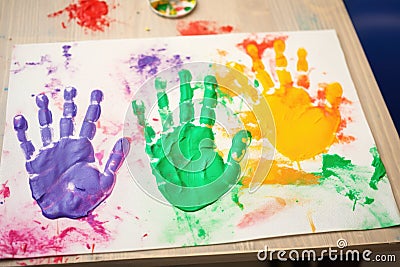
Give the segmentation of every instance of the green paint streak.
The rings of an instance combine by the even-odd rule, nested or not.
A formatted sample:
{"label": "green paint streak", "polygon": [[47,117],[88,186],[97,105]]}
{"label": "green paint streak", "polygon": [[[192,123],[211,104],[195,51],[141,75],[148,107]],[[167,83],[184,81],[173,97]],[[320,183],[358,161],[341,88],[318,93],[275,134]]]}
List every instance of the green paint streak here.
{"label": "green paint streak", "polygon": [[185,7],[184,9],[185,11],[189,11],[193,8],[191,7]]}
{"label": "green paint streak", "polygon": [[240,187],[242,186],[237,186],[232,190],[231,194],[231,198],[234,203],[242,210],[244,209],[244,205],[240,202],[239,197]]}
{"label": "green paint streak", "polygon": [[323,161],[322,172],[313,174],[323,177],[320,180],[322,185],[330,185],[334,187],[338,193],[348,198],[353,204],[351,209],[355,210],[357,204],[363,206],[368,205],[372,205],[376,200],[372,197],[376,194],[370,188],[376,190],[376,187],[371,186],[371,183],[375,185],[384,178],[386,173],[383,164],[375,147],[370,149],[373,159],[372,163],[373,169],[367,166],[359,166],[355,165],[349,160],[336,154],[332,155],[329,154],[323,155]]}
{"label": "green paint streak", "polygon": [[[193,92],[190,83],[192,77],[189,71],[183,70],[179,72],[181,97],[180,103],[181,124],[168,132],[163,132],[159,138],[154,142],[155,132],[144,119],[145,108],[143,103],[136,100],[132,102],[133,113],[137,116],[140,125],[144,126],[144,132],[146,140],[146,153],[152,158],[151,163],[152,172],[155,177],[159,190],[172,205],[184,211],[197,211],[216,201],[235,185],[240,174],[240,162],[251,140],[250,132],[243,130],[238,132],[233,139],[226,164],[217,151],[212,128],[204,126],[197,126],[191,123],[192,115],[187,115],[193,108],[192,100]],[[214,109],[217,103],[217,93],[218,87],[215,77],[207,76],[204,80],[204,96],[200,119],[201,124],[214,125],[215,115]],[[157,91],[160,116],[169,115],[168,99],[165,92],[166,82],[156,78],[155,86]],[[164,116],[163,125],[167,119]]]}
{"label": "green paint streak", "polygon": [[[381,227],[391,226],[397,224],[385,210],[381,203],[376,202],[374,196],[378,195],[376,184],[384,178],[386,173],[384,167],[375,146],[369,150],[373,158],[371,165],[373,169],[369,166],[358,166],[354,164],[349,160],[336,154],[332,155],[327,154],[323,156],[323,162],[322,171],[314,174],[321,176],[320,185],[324,186],[327,188],[332,187],[340,194],[348,198],[353,203],[352,207],[353,211],[359,206],[367,209],[370,214],[374,217]],[[366,219],[362,227],[365,229],[369,229],[373,227],[371,221]],[[375,187],[371,186],[371,182]]]}
{"label": "green paint streak", "polygon": [[260,85],[258,80],[254,80],[254,87],[256,88],[260,87],[258,86]]}
{"label": "green paint streak", "polygon": [[370,152],[373,156],[373,161],[371,165],[376,168],[371,178],[369,185],[372,189],[376,190],[378,189],[377,186],[378,182],[382,180],[382,179],[386,174],[386,170],[380,157],[376,147],[374,147],[370,149]]}
{"label": "green paint streak", "polygon": [[139,123],[141,126],[145,126],[146,123],[145,118],[145,107],[143,102],[139,100],[134,100],[132,103],[132,107],[134,114],[137,118]]}
{"label": "green paint streak", "polygon": [[225,106],[229,103],[233,103],[233,101],[234,101],[232,96],[231,96],[226,92],[225,92],[218,86],[216,89],[217,94],[221,104],[223,104]]}
{"label": "green paint streak", "polygon": [[335,154],[333,155],[325,154],[323,157],[322,173],[313,173],[322,177],[320,180],[322,184],[328,184],[334,182],[333,185],[337,192],[347,197],[353,204],[351,209],[355,210],[357,204],[364,205],[369,205],[374,202],[374,198],[368,196],[370,193],[368,189],[369,180],[372,175],[371,170],[367,167],[354,165],[350,160]]}
{"label": "green paint streak", "polygon": [[198,237],[202,238],[203,240],[206,236],[206,233],[204,229],[200,228],[198,231]]}

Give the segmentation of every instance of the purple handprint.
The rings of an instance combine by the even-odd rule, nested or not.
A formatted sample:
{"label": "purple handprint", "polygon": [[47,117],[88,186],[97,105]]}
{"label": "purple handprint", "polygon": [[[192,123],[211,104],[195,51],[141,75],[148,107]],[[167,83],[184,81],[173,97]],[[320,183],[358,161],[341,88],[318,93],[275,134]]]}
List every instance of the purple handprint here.
{"label": "purple handprint", "polygon": [[95,160],[93,147],[91,143],[96,131],[95,122],[99,119],[101,112],[100,102],[103,98],[103,93],[99,90],[92,91],[89,106],[78,137],[73,137],[74,127],[74,118],[77,113],[77,107],[73,100],[77,92],[75,88],[69,87],[64,90],[64,99],[63,116],[60,120],[60,140],[53,142],[51,125],[52,121],[52,114],[48,107],[49,100],[46,95],[41,94],[36,97],[36,103],[39,108],[38,117],[43,146],[35,156],[35,149],[31,141],[27,140],[26,133],[29,125],[23,115],[15,115],[14,120],[14,128],[26,159],[26,169],[29,174],[29,182],[32,195],[40,207],[44,216],[50,219],[65,217],[74,219],[86,216],[108,197],[112,192],[116,178],[116,173],[122,164],[129,150],[129,141],[125,138],[121,138],[115,144],[102,174],[93,164]]}

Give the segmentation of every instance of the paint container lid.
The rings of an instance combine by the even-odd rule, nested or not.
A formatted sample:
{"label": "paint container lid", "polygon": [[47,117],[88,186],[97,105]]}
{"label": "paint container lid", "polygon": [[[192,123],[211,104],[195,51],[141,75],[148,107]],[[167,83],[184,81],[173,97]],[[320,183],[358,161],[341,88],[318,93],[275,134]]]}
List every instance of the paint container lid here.
{"label": "paint container lid", "polygon": [[171,18],[177,18],[185,16],[191,12],[193,11],[197,4],[197,0],[149,0],[150,6],[153,11],[157,14],[164,17]]}

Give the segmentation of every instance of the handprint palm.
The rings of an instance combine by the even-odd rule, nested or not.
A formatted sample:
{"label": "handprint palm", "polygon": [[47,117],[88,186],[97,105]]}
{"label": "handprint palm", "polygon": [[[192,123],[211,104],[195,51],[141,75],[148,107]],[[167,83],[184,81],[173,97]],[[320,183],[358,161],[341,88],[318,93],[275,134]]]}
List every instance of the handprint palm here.
{"label": "handprint palm", "polygon": [[192,78],[189,70],[183,70],[179,72],[180,84],[180,125],[172,129],[172,115],[169,109],[169,101],[165,92],[166,82],[158,78],[154,81],[157,92],[159,113],[162,121],[164,130],[160,138],[156,139],[155,131],[146,121],[144,116],[145,110],[144,104],[138,101],[132,101],[133,110],[138,119],[139,123],[143,127],[146,141],[146,153],[150,156],[152,172],[156,179],[159,190],[171,204],[185,211],[196,211],[214,202],[229,190],[237,181],[241,172],[239,164],[245,153],[251,138],[250,133],[244,130],[240,131],[234,136],[226,164],[216,149],[212,128],[215,122],[215,108],[217,104],[217,96],[216,92],[217,82],[214,76],[207,76],[204,80],[204,95],[199,126],[192,123],[194,119],[193,90],[190,84]]}
{"label": "handprint palm", "polygon": [[36,96],[36,102],[39,108],[38,114],[43,147],[34,157],[35,149],[31,142],[27,140],[26,133],[29,125],[23,115],[15,115],[14,120],[14,128],[17,132],[17,136],[26,158],[26,169],[30,177],[29,182],[32,195],[40,207],[44,216],[51,219],[61,218],[59,217],[77,218],[86,216],[110,195],[115,183],[116,173],[123,162],[129,149],[129,142],[124,138],[119,139],[114,146],[104,170],[102,174],[92,164],[95,160],[93,147],[91,143],[96,131],[95,122],[99,119],[101,111],[100,106],[103,96],[101,90],[94,90],[91,95],[91,103],[88,109],[78,138],[73,138],[74,126],[73,120],[77,113],[77,108],[73,100],[76,95],[76,89],[71,87],[64,90],[64,100],[65,98],[63,117],[60,121],[60,141],[52,142],[52,131],[50,127],[52,120],[52,115],[48,107],[48,97],[43,94]]}

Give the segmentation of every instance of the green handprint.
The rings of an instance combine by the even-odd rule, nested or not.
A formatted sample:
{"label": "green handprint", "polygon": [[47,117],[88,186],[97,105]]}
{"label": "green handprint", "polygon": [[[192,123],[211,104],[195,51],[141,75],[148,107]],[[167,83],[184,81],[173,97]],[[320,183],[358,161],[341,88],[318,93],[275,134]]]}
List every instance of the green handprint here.
{"label": "green handprint", "polygon": [[150,158],[150,164],[157,183],[158,188],[165,198],[174,206],[185,211],[196,211],[216,201],[237,183],[241,171],[240,162],[244,156],[251,141],[251,133],[243,129],[236,133],[233,139],[226,163],[216,149],[214,134],[212,130],[216,120],[215,109],[217,105],[217,93],[218,85],[215,77],[210,75],[204,78],[204,94],[199,122],[199,126],[193,124],[194,118],[193,89],[190,84],[192,77],[188,70],[179,71],[180,87],[180,126],[173,127],[172,113],[169,108],[169,101],[166,92],[167,82],[159,78],[155,78],[155,87],[157,91],[158,105],[158,110],[162,121],[163,131],[157,141],[155,131],[147,122],[145,118],[145,108],[144,103],[135,99],[132,103],[133,111],[143,129],[146,143],[146,152]]}

